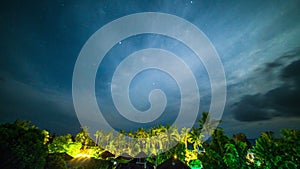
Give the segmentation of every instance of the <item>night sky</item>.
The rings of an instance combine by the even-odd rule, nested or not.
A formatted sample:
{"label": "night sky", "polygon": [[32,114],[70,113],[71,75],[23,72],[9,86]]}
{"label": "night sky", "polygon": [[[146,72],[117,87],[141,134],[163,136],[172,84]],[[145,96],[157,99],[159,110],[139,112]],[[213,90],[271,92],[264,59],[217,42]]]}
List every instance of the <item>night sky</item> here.
{"label": "night sky", "polygon": [[[126,15],[143,12],[159,12],[171,14],[183,18],[197,26],[211,41],[219,55],[224,67],[227,85],[227,98],[221,125],[229,135],[240,132],[246,133],[249,138],[257,138],[262,131],[276,131],[285,128],[300,129],[300,1],[195,1],[176,0],[156,1],[137,0],[129,1],[116,0],[98,1],[84,1],[80,0],[68,1],[61,0],[41,1],[34,1],[12,0],[0,2],[0,50],[0,122],[12,122],[18,119],[29,120],[38,127],[58,134],[74,133],[80,130],[80,125],[74,109],[72,97],[72,77],[76,60],[83,46],[90,36],[107,23]],[[176,83],[168,74],[155,70],[146,70],[136,76],[131,83],[129,95],[133,105],[138,109],[144,111],[149,108],[148,95],[151,90],[158,88],[165,91],[168,101],[164,114],[154,123],[137,125],[126,121],[118,114],[112,102],[109,86],[115,69],[120,62],[129,54],[138,50],[151,47],[162,48],[181,56],[190,67],[197,79],[201,100],[200,112],[208,111],[211,99],[209,78],[204,67],[187,47],[174,39],[152,34],[132,36],[116,44],[106,55],[97,72],[95,93],[104,115],[114,128],[128,130],[138,127],[149,127],[153,125],[172,123],[176,117],[179,105],[180,97]]]}

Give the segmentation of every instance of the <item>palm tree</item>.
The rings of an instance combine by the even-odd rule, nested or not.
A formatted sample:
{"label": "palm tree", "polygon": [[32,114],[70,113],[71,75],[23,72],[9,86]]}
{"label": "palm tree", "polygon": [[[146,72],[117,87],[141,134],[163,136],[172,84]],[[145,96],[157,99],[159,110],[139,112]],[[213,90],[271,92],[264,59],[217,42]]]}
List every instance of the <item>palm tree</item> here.
{"label": "palm tree", "polygon": [[192,143],[193,145],[193,150],[199,152],[199,147],[202,146],[201,137],[201,131],[198,129],[193,127],[191,132],[189,133],[188,142]]}
{"label": "palm tree", "polygon": [[204,131],[203,135],[208,134],[208,135],[212,135],[214,130],[221,121],[222,120],[211,120],[208,112],[203,112],[201,116],[201,119],[199,119],[196,121],[199,125],[199,129],[203,132]]}
{"label": "palm tree", "polygon": [[[114,146],[114,142],[113,138],[114,136],[114,132],[113,130],[111,131],[106,134],[105,135],[105,141],[103,145],[104,147],[105,145],[104,149],[107,149],[112,151],[115,150]],[[113,153],[115,152],[110,152]]]}
{"label": "palm tree", "polygon": [[184,143],[185,147],[186,150],[188,147],[187,145],[189,136],[190,128],[184,128],[186,127],[182,128],[180,134],[181,142]]}
{"label": "palm tree", "polygon": [[135,137],[133,132],[130,130],[127,134],[128,138],[127,142],[128,140],[129,144],[127,144],[127,151],[129,155],[133,156],[132,151],[134,149],[135,141],[134,143],[135,138],[133,137]]}
{"label": "palm tree", "polygon": [[126,150],[126,146],[125,148],[126,143],[125,136],[122,132],[118,132],[116,136],[114,137],[115,143],[114,141],[115,145],[114,143],[115,151],[115,155],[118,156],[123,153],[124,150]]}
{"label": "palm tree", "polygon": [[180,136],[178,132],[178,128],[175,126],[167,126],[167,130],[165,131],[167,138],[168,145],[167,143],[166,148],[168,149],[172,148],[169,146],[174,146],[174,144],[178,143],[179,139],[180,141]]}
{"label": "palm tree", "polygon": [[161,136],[162,129],[161,127],[157,127],[155,126],[151,128],[151,133],[150,131],[152,150],[153,151],[152,154],[154,154],[156,156],[155,159],[155,163],[157,166],[157,161],[160,148],[161,150],[162,145]]}
{"label": "palm tree", "polygon": [[159,141],[159,149],[162,149],[160,150],[164,149],[165,145],[164,143],[167,141],[166,129],[167,130],[165,126],[159,125],[158,128],[158,136],[157,134]]}
{"label": "palm tree", "polygon": [[202,129],[203,128],[206,121],[209,113],[207,112],[203,112],[201,116],[201,119],[196,120],[196,121],[199,125],[199,129]]}
{"label": "palm tree", "polygon": [[88,131],[88,127],[87,126],[83,126],[81,132],[80,132],[75,136],[75,140],[78,142],[82,143],[83,147],[83,149],[85,149],[89,146],[93,145],[93,140],[91,139]]}
{"label": "palm tree", "polygon": [[158,165],[158,162],[160,158],[160,153],[162,153],[165,146],[164,143],[165,143],[167,139],[166,130],[167,130],[165,126],[160,125],[156,127],[153,127],[151,131],[152,141],[152,145],[154,146],[155,150],[155,156],[156,154],[155,160],[155,164]]}
{"label": "palm tree", "polygon": [[139,141],[139,145],[141,149],[145,149],[146,147],[146,142],[147,140],[145,139],[149,138],[149,133],[143,128],[139,128],[135,133],[136,139],[137,137]]}
{"label": "palm tree", "polygon": [[99,142],[100,132],[100,130],[97,130],[95,134],[94,133],[95,139],[95,146],[97,146]]}

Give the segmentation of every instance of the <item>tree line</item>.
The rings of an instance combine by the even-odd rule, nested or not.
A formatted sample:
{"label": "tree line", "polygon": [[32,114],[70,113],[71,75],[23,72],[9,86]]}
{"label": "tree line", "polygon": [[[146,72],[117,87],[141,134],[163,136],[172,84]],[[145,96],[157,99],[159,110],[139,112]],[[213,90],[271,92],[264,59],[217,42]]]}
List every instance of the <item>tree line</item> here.
{"label": "tree line", "polygon": [[[219,127],[212,133],[212,137],[208,141],[202,142],[203,135],[201,131],[204,127],[208,128],[214,124],[205,124],[208,117],[208,113],[204,112],[201,119],[197,120],[197,124],[192,128],[183,128],[179,131],[176,126],[165,126],[159,125],[148,129],[140,128],[134,132],[127,132],[121,131],[117,133],[111,132],[105,132],[101,129],[92,134],[89,132],[87,127],[82,127],[81,131],[75,135],[68,134],[61,136],[54,135],[45,130],[40,130],[35,126],[31,125],[29,121],[18,120],[12,124],[8,123],[0,124],[0,168],[18,168],[22,169],[33,168],[68,168],[66,160],[60,155],[64,153],[69,155],[74,158],[80,155],[85,155],[92,158],[103,160],[101,168],[111,168],[112,161],[119,162],[117,157],[126,152],[129,156],[134,157],[138,152],[142,151],[151,156],[147,157],[148,162],[158,165],[170,158],[175,158],[188,165],[197,165],[206,169],[221,168],[239,169],[261,168],[265,169],[278,168],[297,169],[300,165],[300,130],[284,129],[280,131],[281,137],[276,138],[272,132],[263,132],[260,137],[256,139],[255,145],[251,145],[244,133],[240,133],[236,134],[231,137],[225,135],[225,131]],[[217,123],[215,120],[210,123]],[[90,139],[93,135],[95,139]],[[95,168],[100,168],[98,164]],[[163,149],[169,151],[160,151]],[[156,139],[148,139],[152,137]]]}

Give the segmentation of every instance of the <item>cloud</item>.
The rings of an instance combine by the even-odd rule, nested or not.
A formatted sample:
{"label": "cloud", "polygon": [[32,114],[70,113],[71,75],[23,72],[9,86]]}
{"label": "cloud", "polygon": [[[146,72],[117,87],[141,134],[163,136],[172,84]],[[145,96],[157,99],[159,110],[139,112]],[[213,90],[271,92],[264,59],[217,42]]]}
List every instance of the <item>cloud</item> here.
{"label": "cloud", "polygon": [[72,101],[72,97],[68,93],[56,89],[50,88],[46,85],[40,86],[36,86],[22,82],[11,77],[1,75],[0,79],[5,79],[4,81],[0,81],[0,121],[14,121],[17,119],[31,120],[33,124],[38,126],[43,129],[47,129],[51,131],[55,131],[57,133],[63,133],[68,132],[75,133],[79,128],[79,124],[76,117],[73,106]]}
{"label": "cloud", "polygon": [[[278,80],[282,83],[277,87],[271,89],[265,93],[259,93],[250,95],[246,95],[242,96],[240,100],[232,105],[232,109],[234,118],[239,121],[257,121],[273,119],[275,117],[300,117],[299,103],[300,99],[300,52],[299,50],[291,54],[285,55],[275,60],[274,62],[265,64],[263,68],[257,71],[257,76],[263,76],[282,67],[277,75]],[[289,59],[293,60],[288,65],[282,66]]]}

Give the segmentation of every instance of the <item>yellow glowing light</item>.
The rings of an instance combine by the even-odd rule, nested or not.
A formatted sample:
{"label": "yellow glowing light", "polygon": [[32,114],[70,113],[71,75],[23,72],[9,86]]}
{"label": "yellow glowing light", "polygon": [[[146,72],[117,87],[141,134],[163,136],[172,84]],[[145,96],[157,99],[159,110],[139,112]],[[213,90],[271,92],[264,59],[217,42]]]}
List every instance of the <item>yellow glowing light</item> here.
{"label": "yellow glowing light", "polygon": [[174,158],[175,159],[177,159],[177,155],[175,153]]}
{"label": "yellow glowing light", "polygon": [[250,153],[248,152],[246,157],[247,157],[248,160],[252,163],[254,163],[254,157],[255,159],[254,154],[255,153]]}
{"label": "yellow glowing light", "polygon": [[77,158],[90,158],[90,155],[88,154],[78,154],[74,157]]}

